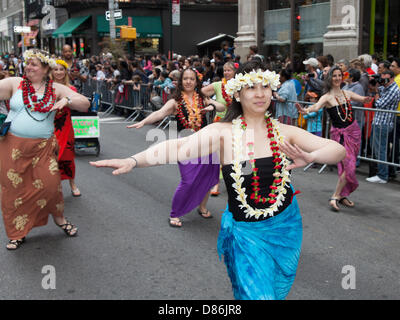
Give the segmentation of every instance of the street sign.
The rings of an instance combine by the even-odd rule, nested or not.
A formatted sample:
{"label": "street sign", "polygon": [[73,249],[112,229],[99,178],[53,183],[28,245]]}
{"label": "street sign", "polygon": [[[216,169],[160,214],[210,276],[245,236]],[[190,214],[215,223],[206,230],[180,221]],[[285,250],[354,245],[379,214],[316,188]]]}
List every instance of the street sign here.
{"label": "street sign", "polygon": [[180,26],[180,0],[171,0],[172,2],[172,25],[175,26]]}
{"label": "street sign", "polygon": [[17,33],[30,33],[31,31],[31,27],[27,26],[14,26],[14,32]]}
{"label": "street sign", "polygon": [[[114,10],[114,19],[122,19],[122,10],[120,9],[116,10]],[[105,16],[107,21],[111,20],[110,19],[110,11],[106,11]]]}

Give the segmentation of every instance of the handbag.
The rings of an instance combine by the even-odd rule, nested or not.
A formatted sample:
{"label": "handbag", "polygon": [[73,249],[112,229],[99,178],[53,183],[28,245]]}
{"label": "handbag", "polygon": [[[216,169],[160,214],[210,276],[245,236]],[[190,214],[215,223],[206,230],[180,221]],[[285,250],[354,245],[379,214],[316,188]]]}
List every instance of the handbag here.
{"label": "handbag", "polygon": [[12,121],[13,120],[24,110],[24,108],[20,108],[22,109],[15,115],[12,120],[7,121],[5,121],[8,115],[0,114],[0,137],[4,137],[6,135],[10,128],[11,124]]}
{"label": "handbag", "polygon": [[1,124],[0,131],[0,136],[5,136],[7,133],[11,125],[11,121],[6,121],[8,122],[4,122]]}
{"label": "handbag", "polygon": [[6,116],[8,115],[0,113],[0,125],[1,125],[6,121],[4,120],[8,117]]}
{"label": "handbag", "polygon": [[3,114],[0,114],[0,136],[5,136],[9,129],[11,124],[11,122],[9,121],[6,122],[7,115]]}

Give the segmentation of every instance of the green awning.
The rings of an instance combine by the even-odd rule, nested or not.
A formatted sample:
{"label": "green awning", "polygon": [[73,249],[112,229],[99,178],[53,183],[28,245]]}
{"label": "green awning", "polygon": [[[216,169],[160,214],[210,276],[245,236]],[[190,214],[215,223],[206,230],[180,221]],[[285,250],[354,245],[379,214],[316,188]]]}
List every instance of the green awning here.
{"label": "green awning", "polygon": [[[160,16],[132,16],[132,27],[136,28],[137,36],[139,38],[163,38],[163,32],[161,20]],[[107,21],[104,15],[100,15],[102,16],[97,16],[97,32],[102,35],[109,34],[109,21]],[[117,26],[124,25],[128,25],[128,17],[125,16],[120,19],[116,19],[115,22]]]}
{"label": "green awning", "polygon": [[53,38],[66,37],[70,37],[72,36],[72,32],[75,30],[90,17],[90,15],[88,16],[78,17],[72,18],[68,20],[56,30],[52,33]]}

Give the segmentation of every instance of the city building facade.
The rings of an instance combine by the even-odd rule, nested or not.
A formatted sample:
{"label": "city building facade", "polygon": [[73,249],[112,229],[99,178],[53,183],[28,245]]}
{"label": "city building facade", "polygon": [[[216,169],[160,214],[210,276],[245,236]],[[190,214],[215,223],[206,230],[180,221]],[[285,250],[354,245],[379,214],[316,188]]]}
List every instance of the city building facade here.
{"label": "city building facade", "polygon": [[400,2],[395,0],[282,0],[278,1],[270,0],[239,0],[238,5],[239,16],[238,21],[239,25],[236,41],[237,50],[245,59],[251,45],[257,45],[260,54],[275,59],[283,60],[289,58],[294,64],[294,69],[302,67],[301,61],[308,57],[316,57],[322,55],[331,54],[336,60],[343,59],[352,59],[363,53],[376,54],[381,58],[386,58],[390,56],[399,56],[400,48],[399,44],[400,24],[398,18],[400,11]]}
{"label": "city building facade", "polygon": [[0,0],[0,52],[12,52],[18,45],[21,40],[21,35],[14,33],[14,26],[23,26],[23,12],[24,0]]}
{"label": "city building facade", "polygon": [[[115,20],[115,25],[131,25],[137,29],[137,39],[128,46],[129,51],[140,54],[166,53],[172,51],[182,55],[187,55],[197,53],[197,44],[218,36],[224,34],[234,37],[237,31],[238,21],[237,0],[180,0],[180,23],[171,27],[172,0],[115,0],[115,9],[122,10],[122,17]],[[30,25],[35,33],[30,35],[30,41],[25,41],[26,45],[42,48],[59,54],[64,43],[72,45],[76,54],[91,55],[101,52],[103,45],[110,36],[109,22],[106,18],[106,11],[109,11],[109,0],[26,0],[20,2],[20,19],[17,24]],[[55,8],[55,21],[50,28],[44,28],[42,22],[50,13],[43,9],[47,4]],[[0,51],[7,52],[18,52],[22,49],[17,45],[22,39],[17,37],[16,41],[1,37],[8,40],[7,47]],[[10,37],[10,30],[1,19],[2,15],[0,11],[0,33],[4,29],[4,36]],[[18,1],[0,0],[5,6]],[[117,29],[117,39],[119,30]]]}

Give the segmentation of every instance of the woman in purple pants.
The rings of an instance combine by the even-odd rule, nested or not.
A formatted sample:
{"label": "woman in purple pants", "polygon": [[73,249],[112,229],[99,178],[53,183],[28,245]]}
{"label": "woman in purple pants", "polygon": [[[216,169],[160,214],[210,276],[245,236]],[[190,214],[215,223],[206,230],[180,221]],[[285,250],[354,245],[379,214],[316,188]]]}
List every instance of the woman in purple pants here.
{"label": "woman in purple pants", "polygon": [[[210,111],[221,111],[225,110],[224,105],[213,100],[204,97],[201,91],[201,82],[195,69],[187,69],[181,74],[174,97],[170,100],[159,110],[155,112],[140,122],[136,124],[128,126],[128,128],[141,128],[145,125],[152,124],[162,120],[168,116],[174,115],[177,122],[177,127],[179,134],[190,133],[196,132],[207,125],[206,117],[206,113]],[[173,198],[169,223],[171,227],[181,227],[182,225],[180,218],[198,206],[198,212],[202,217],[207,219],[212,217],[211,213],[206,207],[211,188],[219,182],[219,160],[211,155],[209,156],[200,158],[196,157],[189,161],[184,163],[178,162],[180,173],[182,178]]]}

